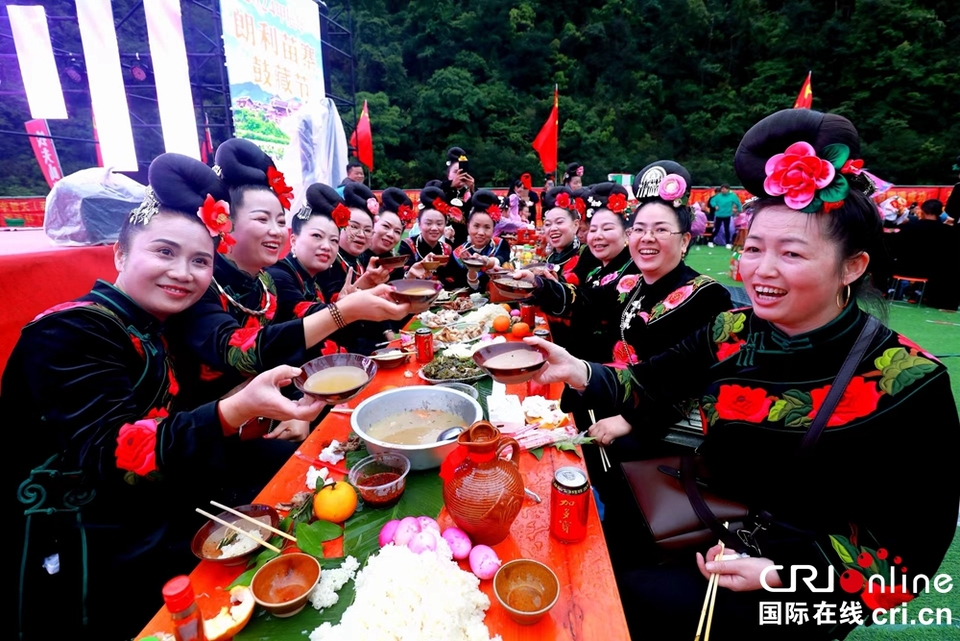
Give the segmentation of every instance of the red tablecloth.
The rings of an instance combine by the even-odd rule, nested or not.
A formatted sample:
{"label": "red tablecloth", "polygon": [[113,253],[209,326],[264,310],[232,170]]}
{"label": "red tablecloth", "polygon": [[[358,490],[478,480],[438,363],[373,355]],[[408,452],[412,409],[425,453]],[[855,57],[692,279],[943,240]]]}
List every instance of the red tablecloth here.
{"label": "red tablecloth", "polygon": [[87,293],[98,278],[113,282],[117,275],[113,259],[113,250],[111,246],[67,247],[54,245],[41,229],[10,228],[0,231],[0,298],[3,302],[3,311],[0,315],[0,372],[4,368],[23,326],[41,312],[54,305],[74,299]]}

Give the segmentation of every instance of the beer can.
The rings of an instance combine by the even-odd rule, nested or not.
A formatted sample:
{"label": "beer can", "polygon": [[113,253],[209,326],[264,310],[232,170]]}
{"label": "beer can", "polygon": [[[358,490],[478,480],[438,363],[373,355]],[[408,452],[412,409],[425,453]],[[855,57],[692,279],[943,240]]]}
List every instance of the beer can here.
{"label": "beer can", "polygon": [[551,336],[548,329],[539,328],[534,330],[533,335],[538,338],[542,339],[546,341],[551,341]]}
{"label": "beer can", "polygon": [[585,471],[577,467],[567,466],[556,470],[552,484],[551,499],[551,535],[565,543],[574,543],[582,541],[586,536],[587,523],[590,500],[590,487]]}
{"label": "beer can", "polygon": [[418,328],[415,333],[415,343],[417,355],[417,360],[422,363],[428,363],[432,361],[434,357],[434,353],[433,336],[432,331],[428,328]]}
{"label": "beer can", "polygon": [[528,325],[531,329],[535,327],[536,306],[528,303],[520,303],[519,307],[520,315],[520,320]]}

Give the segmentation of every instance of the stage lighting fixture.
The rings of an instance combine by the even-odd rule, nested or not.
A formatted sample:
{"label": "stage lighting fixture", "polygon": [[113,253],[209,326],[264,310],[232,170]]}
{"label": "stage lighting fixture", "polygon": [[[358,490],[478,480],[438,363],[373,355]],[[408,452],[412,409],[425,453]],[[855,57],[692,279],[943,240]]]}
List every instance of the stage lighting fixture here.
{"label": "stage lighting fixture", "polygon": [[83,83],[84,73],[83,67],[79,64],[75,58],[72,58],[64,70],[64,75],[71,81],[77,84]]}
{"label": "stage lighting fixture", "polygon": [[144,63],[140,61],[139,54],[138,52],[136,55],[136,61],[131,65],[130,70],[133,79],[138,82],[144,82],[148,79],[149,73],[149,67]]}

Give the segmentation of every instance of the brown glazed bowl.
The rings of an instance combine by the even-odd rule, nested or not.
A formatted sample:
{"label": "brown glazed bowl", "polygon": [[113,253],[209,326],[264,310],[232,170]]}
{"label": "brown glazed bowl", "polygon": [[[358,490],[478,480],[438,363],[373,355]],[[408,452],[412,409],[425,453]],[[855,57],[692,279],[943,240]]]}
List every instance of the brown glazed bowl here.
{"label": "brown glazed bowl", "polygon": [[[217,544],[231,531],[216,521],[210,520],[198,530],[191,542],[191,552],[200,559],[228,566],[241,565],[245,564],[250,557],[263,549],[259,545],[251,551],[225,558],[221,557],[220,551],[216,549]],[[235,506],[236,511],[261,521],[266,525],[276,528],[280,519],[278,514],[274,508],[267,505],[257,504]],[[222,520],[247,530],[252,529],[253,525],[240,517],[228,512],[223,512],[216,515]],[[259,530],[260,537],[265,541],[269,541],[273,534],[264,527]]]}
{"label": "brown glazed bowl", "polygon": [[391,293],[391,297],[398,303],[409,303],[415,305],[428,305],[434,302],[439,295],[443,285],[436,281],[416,279],[404,279],[390,282],[395,291]]}
{"label": "brown glazed bowl", "polygon": [[[379,357],[375,359],[380,369],[391,369],[399,367],[405,364],[410,358],[412,352],[402,350],[401,348],[382,348],[372,352],[371,356]],[[390,354],[390,352],[395,352],[395,354]]]}
{"label": "brown glazed bowl", "polygon": [[486,260],[482,257],[467,256],[463,256],[459,259],[464,265],[470,268],[477,269],[482,269],[486,264]]}
{"label": "brown glazed bowl", "polygon": [[476,365],[498,382],[505,384],[512,384],[523,383],[529,380],[542,368],[546,361],[544,354],[537,348],[522,342],[506,342],[486,346],[474,352],[473,358]]}
{"label": "brown glazed bowl", "polygon": [[389,271],[391,271],[404,265],[405,265],[409,258],[407,255],[398,255],[396,256],[391,256],[377,257],[378,262],[378,266]]}
{"label": "brown glazed bowl", "polygon": [[310,593],[320,580],[321,567],[317,559],[309,555],[301,553],[279,555],[266,563],[255,573],[250,585],[254,600],[275,617],[284,618],[298,614],[306,605]]}
{"label": "brown glazed bowl", "polygon": [[[351,399],[361,392],[373,379],[378,370],[376,362],[364,356],[357,354],[338,353],[319,357],[311,360],[301,366],[301,374],[293,379],[294,386],[304,394],[321,400],[330,405],[340,403]],[[336,366],[350,366],[357,367],[365,371],[368,378],[361,384],[352,388],[334,393],[318,393],[306,389],[306,383],[310,376],[317,372]]]}
{"label": "brown glazed bowl", "polygon": [[557,602],[560,590],[558,577],[551,569],[542,563],[529,559],[516,559],[501,566],[495,575],[493,581],[493,588],[497,599],[514,621],[521,625],[532,625],[541,619]]}
{"label": "brown glazed bowl", "polygon": [[525,299],[532,295],[534,289],[534,285],[526,281],[505,277],[492,279],[492,282],[498,291],[506,298],[514,300],[518,300]]}

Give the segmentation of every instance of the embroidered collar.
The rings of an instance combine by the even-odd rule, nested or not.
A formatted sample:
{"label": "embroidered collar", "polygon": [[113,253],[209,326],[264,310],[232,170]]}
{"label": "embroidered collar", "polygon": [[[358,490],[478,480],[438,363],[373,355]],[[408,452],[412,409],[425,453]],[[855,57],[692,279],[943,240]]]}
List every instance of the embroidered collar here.
{"label": "embroidered collar", "polygon": [[211,285],[218,294],[225,296],[228,302],[245,313],[257,316],[262,316],[269,310],[269,298],[268,289],[264,279],[266,273],[262,271],[255,277],[251,277],[222,255],[217,255],[215,259],[214,278]]}
{"label": "embroidered collar", "polygon": [[162,327],[162,322],[144,309],[124,292],[114,285],[99,279],[94,285],[90,293],[86,298],[98,304],[112,312],[125,324],[137,329],[141,334],[159,334]]}
{"label": "embroidered collar", "polygon": [[605,265],[600,264],[590,271],[586,277],[586,281],[593,286],[599,286],[602,279],[610,274],[615,273],[621,275],[627,270],[632,261],[628,248],[624,247],[620,253]]}
{"label": "embroidered collar", "polygon": [[546,262],[553,264],[563,265],[574,257],[578,255],[578,251],[580,247],[579,239],[575,238],[571,244],[559,251],[555,251],[551,253]]}
{"label": "embroidered collar", "polygon": [[413,240],[415,255],[416,253],[416,258],[421,260],[430,253],[434,253],[436,255],[441,255],[445,253],[443,250],[443,241],[441,240],[436,243],[436,245],[432,246],[427,245],[425,239],[422,245],[426,247],[426,251],[423,252],[421,242],[422,238],[422,234],[418,234]]}
{"label": "embroidered collar", "polygon": [[[302,291],[304,295],[311,295],[320,293],[321,289],[318,282],[318,278],[324,272],[320,272],[315,276],[311,276],[301,262],[290,253],[278,264],[283,265],[297,277]],[[310,291],[312,287],[313,291]]]}
{"label": "embroidered collar", "polygon": [[838,340],[844,340],[850,332],[857,331],[864,321],[865,313],[860,310],[856,304],[852,303],[845,308],[839,315],[826,324],[809,332],[792,336],[788,336],[772,324],[752,315],[751,332],[764,331],[769,334],[770,342],[763,351],[774,349],[787,352],[807,349],[830,342]]}

